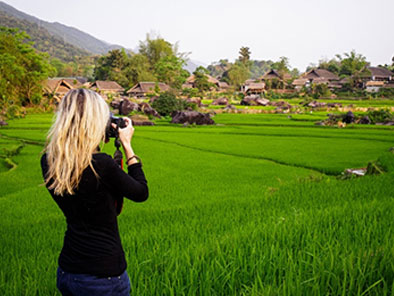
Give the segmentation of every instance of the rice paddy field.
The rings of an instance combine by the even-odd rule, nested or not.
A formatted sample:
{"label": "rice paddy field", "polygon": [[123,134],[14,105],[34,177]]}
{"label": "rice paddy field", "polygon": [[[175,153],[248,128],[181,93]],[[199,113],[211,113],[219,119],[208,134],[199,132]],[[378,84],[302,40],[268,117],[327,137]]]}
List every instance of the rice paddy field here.
{"label": "rice paddy field", "polygon": [[[134,149],[142,159],[150,190],[150,198],[144,203],[138,204],[127,200],[119,220],[120,233],[127,260],[133,295],[390,295],[394,295],[394,156],[390,148],[394,146],[394,127],[350,125],[344,128],[317,126],[313,122],[326,118],[326,113],[294,115],[290,118],[283,114],[219,114],[214,117],[216,126],[173,126],[163,119],[154,126],[136,127],[133,143]],[[9,125],[0,129],[0,295],[59,295],[56,289],[57,258],[61,250],[66,223],[64,217],[43,186],[39,162],[47,131],[51,124],[52,114],[41,114],[10,121]],[[345,169],[365,167],[372,161],[376,161],[385,170],[384,174],[345,179],[338,178]],[[102,149],[111,155],[114,151],[113,144],[109,143]]]}

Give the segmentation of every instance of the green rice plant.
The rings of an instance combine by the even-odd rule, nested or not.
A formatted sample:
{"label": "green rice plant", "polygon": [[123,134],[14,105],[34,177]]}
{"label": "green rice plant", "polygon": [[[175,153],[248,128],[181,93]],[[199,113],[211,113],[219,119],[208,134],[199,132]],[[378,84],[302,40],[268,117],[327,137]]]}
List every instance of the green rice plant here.
{"label": "green rice plant", "polygon": [[[214,119],[220,125],[188,128],[170,125],[164,122],[152,127],[137,127],[133,141],[134,150],[142,158],[150,189],[150,196],[147,202],[139,204],[126,201],[119,222],[120,233],[127,259],[133,295],[394,295],[394,239],[392,214],[394,210],[394,155],[387,149],[393,146],[393,129],[352,129],[316,128],[311,121],[294,121],[282,115],[255,114],[222,114]],[[8,128],[0,128],[0,148],[10,149],[24,143],[18,154],[10,156],[17,168],[0,172],[0,295],[56,295],[56,268],[66,226],[64,217],[44,187],[39,164],[40,156],[51,121],[51,115],[33,115],[23,119],[10,121]],[[385,169],[386,173],[341,181],[325,173],[338,173],[344,168],[353,165],[362,165],[377,159]],[[114,154],[113,142],[103,145],[103,152]]]}

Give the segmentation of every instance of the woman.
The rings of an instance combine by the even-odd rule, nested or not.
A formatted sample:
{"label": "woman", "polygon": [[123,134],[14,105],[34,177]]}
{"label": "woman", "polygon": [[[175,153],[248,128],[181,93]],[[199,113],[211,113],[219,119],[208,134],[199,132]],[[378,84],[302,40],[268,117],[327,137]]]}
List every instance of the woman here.
{"label": "woman", "polygon": [[84,89],[75,89],[68,92],[60,103],[55,121],[49,132],[47,145],[41,160],[42,172],[49,192],[65,216],[67,224],[63,247],[58,261],[57,286],[62,295],[129,295],[130,284],[126,269],[126,261],[119,234],[117,220],[117,205],[125,197],[137,202],[145,201],[148,196],[147,182],[138,159],[130,145],[134,130],[130,119],[126,118],[126,127],[119,130],[119,138],[126,156],[128,168],[128,175],[106,154],[99,152],[99,145],[104,140],[110,112],[106,102],[95,92]]}

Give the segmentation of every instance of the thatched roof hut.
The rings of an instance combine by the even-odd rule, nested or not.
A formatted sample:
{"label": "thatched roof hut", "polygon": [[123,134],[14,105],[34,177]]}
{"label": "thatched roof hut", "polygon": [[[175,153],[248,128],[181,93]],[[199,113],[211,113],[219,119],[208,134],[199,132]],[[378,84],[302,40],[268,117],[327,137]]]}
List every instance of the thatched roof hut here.
{"label": "thatched roof hut", "polygon": [[293,85],[296,90],[300,90],[305,86],[306,86],[310,83],[308,79],[304,78],[297,78],[299,79],[295,79],[292,83],[292,87]]}
{"label": "thatched roof hut", "polygon": [[140,82],[127,91],[127,94],[134,97],[140,98],[145,97],[148,93],[152,93],[155,91],[156,87],[158,87],[160,92],[168,91],[170,88],[167,84],[160,82]]}
{"label": "thatched roof hut", "polygon": [[305,78],[311,80],[318,79],[316,78],[328,80],[328,81],[337,80],[335,81],[339,80],[339,77],[333,73],[327,70],[323,69],[312,69],[302,75],[301,74],[301,78]]}
{"label": "thatched roof hut", "polygon": [[367,67],[366,69],[369,71],[365,71],[369,74],[363,76],[366,78],[373,81],[389,81],[394,80],[394,73],[385,68],[381,67]]}
{"label": "thatched roof hut", "polygon": [[297,86],[301,87],[306,85],[309,81],[308,79],[304,78],[297,78],[299,79],[295,79],[292,83],[292,85],[297,87]]}
{"label": "thatched roof hut", "polygon": [[89,87],[90,89],[95,91],[101,94],[106,94],[104,95],[111,94],[120,94],[124,92],[124,88],[120,86],[117,82],[113,81],[99,81],[99,80],[90,84]]}
{"label": "thatched roof hut", "polygon": [[261,79],[262,81],[276,79],[284,81],[287,80],[291,79],[291,75],[288,73],[282,73],[284,74],[279,73],[279,71],[272,69],[268,71],[264,74],[264,75],[260,77],[260,81]]}
{"label": "thatched roof hut", "polygon": [[58,101],[60,101],[63,96],[70,90],[75,88],[79,88],[83,85],[77,80],[72,78],[52,78],[54,79],[49,79],[43,82],[43,87],[44,95],[48,95],[52,96]]}
{"label": "thatched roof hut", "polygon": [[[215,86],[218,82],[219,84],[219,80],[207,74],[206,74],[208,82],[211,83],[215,84]],[[196,79],[194,74],[193,74],[186,79],[186,83],[194,84],[195,80]]]}
{"label": "thatched roof hut", "polygon": [[253,82],[246,85],[244,85],[243,90],[245,93],[249,95],[254,94],[259,94],[264,92],[265,90],[265,83],[263,82]]}

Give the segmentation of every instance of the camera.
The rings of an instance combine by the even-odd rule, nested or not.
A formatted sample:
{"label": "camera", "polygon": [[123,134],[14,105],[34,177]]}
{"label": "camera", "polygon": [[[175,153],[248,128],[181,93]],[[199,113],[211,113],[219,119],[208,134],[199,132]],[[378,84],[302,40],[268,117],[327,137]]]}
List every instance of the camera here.
{"label": "camera", "polygon": [[[118,133],[117,129],[120,128],[125,128],[126,126],[126,121],[122,118],[114,116],[111,112],[110,114],[110,117],[107,126],[105,136],[108,141],[110,137],[111,138],[116,138],[118,137]],[[113,122],[117,127],[115,129],[112,125]]]}

